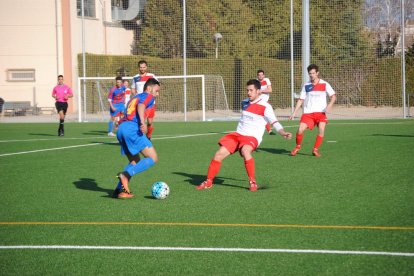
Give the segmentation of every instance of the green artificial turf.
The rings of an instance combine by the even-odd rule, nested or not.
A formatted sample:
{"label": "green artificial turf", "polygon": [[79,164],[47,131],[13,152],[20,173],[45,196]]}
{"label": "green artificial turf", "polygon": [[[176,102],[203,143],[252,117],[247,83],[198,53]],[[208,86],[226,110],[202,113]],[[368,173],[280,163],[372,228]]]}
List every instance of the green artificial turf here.
{"label": "green artificial turf", "polygon": [[[218,147],[217,142],[224,133],[235,130],[237,122],[173,123],[156,122],[153,143],[159,155],[159,162],[147,171],[132,178],[130,186],[136,197],[129,200],[111,199],[111,194],[117,182],[115,176],[128,162],[121,154],[116,138],[106,137],[106,123],[66,123],[64,137],[57,137],[57,124],[0,124],[0,171],[1,175],[0,196],[0,246],[23,245],[54,245],[155,247],[151,250],[77,249],[12,249],[0,248],[0,268],[4,275],[53,274],[192,274],[196,275],[227,274],[249,275],[258,274],[325,274],[364,275],[368,274],[409,275],[414,271],[414,256],[400,256],[270,252],[162,251],[157,247],[284,249],[331,250],[414,253],[414,176],[413,171],[414,149],[414,120],[360,120],[355,121],[331,121],[327,128],[325,139],[320,149],[321,158],[312,157],[311,152],[317,130],[305,132],[302,149],[295,158],[288,155],[295,145],[294,139],[287,141],[279,136],[265,135],[259,150],[254,153],[259,192],[250,193],[242,158],[236,153],[224,161],[212,189],[197,191],[194,186],[204,181],[209,163]],[[166,181],[172,191],[166,200],[156,200],[151,197],[150,186],[157,181]],[[284,122],[286,130],[295,133],[298,124],[294,122]]]}

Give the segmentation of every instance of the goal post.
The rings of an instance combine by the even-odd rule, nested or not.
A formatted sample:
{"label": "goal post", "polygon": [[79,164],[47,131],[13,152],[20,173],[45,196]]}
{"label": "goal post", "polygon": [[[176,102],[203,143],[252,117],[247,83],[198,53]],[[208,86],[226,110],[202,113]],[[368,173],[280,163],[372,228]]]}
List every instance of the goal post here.
{"label": "goal post", "polygon": [[[162,88],[159,96],[156,100],[157,108],[156,119],[162,121],[200,121],[225,120],[231,117],[231,112],[229,108],[224,82],[222,77],[218,75],[179,75],[175,76],[155,76],[161,82]],[[104,121],[109,119],[108,111],[109,105],[106,99],[110,89],[115,83],[115,77],[79,77],[77,86],[78,90],[78,114],[79,122],[92,121]],[[123,77],[124,80],[129,80],[131,85],[132,77]]]}

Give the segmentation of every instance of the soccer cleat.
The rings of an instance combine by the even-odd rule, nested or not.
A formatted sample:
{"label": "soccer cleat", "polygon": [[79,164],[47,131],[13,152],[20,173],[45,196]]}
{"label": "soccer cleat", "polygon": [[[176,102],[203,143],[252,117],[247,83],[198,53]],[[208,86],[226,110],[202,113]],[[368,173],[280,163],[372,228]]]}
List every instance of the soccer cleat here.
{"label": "soccer cleat", "polygon": [[295,156],[299,151],[300,150],[300,146],[296,146],[291,152],[290,154],[291,156]]}
{"label": "soccer cleat", "polygon": [[314,148],[312,152],[312,155],[316,157],[321,157],[321,155],[318,150],[317,148]]}
{"label": "soccer cleat", "polygon": [[119,193],[120,194],[122,190],[120,189],[115,189],[112,194],[112,198],[118,198]]}
{"label": "soccer cleat", "polygon": [[206,180],[195,188],[198,190],[208,189],[212,188],[213,184],[212,180],[206,179],[208,180]]}
{"label": "soccer cleat", "polygon": [[63,130],[59,130],[58,132],[58,136],[64,136],[64,131]]}
{"label": "soccer cleat", "polygon": [[126,192],[122,191],[124,192],[120,192],[117,196],[118,199],[125,199],[132,198],[135,196],[131,193]]}
{"label": "soccer cleat", "polygon": [[253,192],[258,190],[257,184],[255,180],[250,180],[249,183],[249,190]]}
{"label": "soccer cleat", "polygon": [[267,133],[269,133],[269,135],[277,135],[271,130]]}
{"label": "soccer cleat", "polygon": [[108,135],[108,136],[112,137],[116,136],[113,132],[109,132]]}
{"label": "soccer cleat", "polygon": [[[117,174],[118,179],[120,180],[123,188],[122,192],[120,194],[122,193],[126,193],[130,194],[131,193],[129,187],[128,183],[130,178],[129,175],[125,175],[128,173],[124,172],[122,172]],[[119,199],[119,194],[118,196]]]}

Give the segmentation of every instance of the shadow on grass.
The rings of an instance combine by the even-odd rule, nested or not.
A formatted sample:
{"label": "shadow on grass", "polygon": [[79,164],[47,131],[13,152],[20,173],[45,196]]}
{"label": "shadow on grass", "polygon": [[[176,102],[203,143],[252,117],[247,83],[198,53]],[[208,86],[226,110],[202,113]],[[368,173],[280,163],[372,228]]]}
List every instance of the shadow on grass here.
{"label": "shadow on grass", "polygon": [[[186,180],[183,180],[194,186],[196,186],[200,184],[206,179],[206,175],[201,175],[185,173],[181,172],[173,172],[173,174],[179,175],[190,178]],[[221,177],[216,177],[214,180],[214,185],[221,185],[229,187],[234,187],[236,188],[249,189],[247,188],[239,185],[227,184],[224,183],[224,180],[240,181],[244,181],[243,180],[231,178]]]}
{"label": "shadow on grass", "polygon": [[258,152],[263,151],[268,152],[273,154],[288,155],[290,154],[290,152],[284,149],[270,148],[258,148]]}
{"label": "shadow on grass", "polygon": [[100,192],[104,192],[107,194],[103,197],[107,197],[112,198],[112,196],[113,190],[109,189],[105,189],[98,186],[95,179],[87,178],[81,178],[77,181],[74,181],[73,183],[76,187],[77,188],[82,190],[86,190]]}
{"label": "shadow on grass", "polygon": [[410,135],[402,134],[404,135],[394,134],[373,134],[370,136],[382,136],[386,137],[384,136],[391,137],[397,137],[410,138],[414,138],[414,135]]}

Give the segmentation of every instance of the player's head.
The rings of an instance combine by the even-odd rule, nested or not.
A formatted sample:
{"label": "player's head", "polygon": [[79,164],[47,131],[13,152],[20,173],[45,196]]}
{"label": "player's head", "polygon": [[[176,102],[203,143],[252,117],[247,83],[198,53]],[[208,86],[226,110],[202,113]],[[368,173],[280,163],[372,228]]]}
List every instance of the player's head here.
{"label": "player's head", "polygon": [[123,83],[123,81],[122,77],[119,76],[115,78],[116,84],[117,87],[121,87]]}
{"label": "player's head", "polygon": [[143,91],[153,95],[155,97],[157,97],[158,96],[161,84],[160,83],[157,79],[153,78],[149,78],[144,85]]}
{"label": "player's head", "polygon": [[64,75],[58,75],[58,84],[61,85],[63,84],[64,77],[62,76]]}
{"label": "player's head", "polygon": [[143,60],[140,60],[138,63],[139,70],[140,74],[145,74],[147,70],[148,65],[147,61]]}
{"label": "player's head", "polygon": [[259,80],[263,80],[265,77],[265,75],[264,71],[260,69],[260,70],[257,71],[257,77]]}
{"label": "player's head", "polygon": [[307,68],[308,74],[311,80],[312,81],[317,80],[319,77],[319,69],[317,65],[315,64],[310,64]]}
{"label": "player's head", "polygon": [[125,80],[124,79],[123,84],[127,89],[129,86],[129,81],[128,80]]}
{"label": "player's head", "polygon": [[261,86],[260,82],[256,79],[250,79],[246,84],[246,89],[247,95],[250,101],[253,101],[260,97],[260,90]]}

